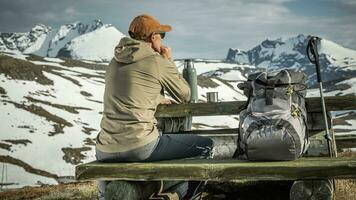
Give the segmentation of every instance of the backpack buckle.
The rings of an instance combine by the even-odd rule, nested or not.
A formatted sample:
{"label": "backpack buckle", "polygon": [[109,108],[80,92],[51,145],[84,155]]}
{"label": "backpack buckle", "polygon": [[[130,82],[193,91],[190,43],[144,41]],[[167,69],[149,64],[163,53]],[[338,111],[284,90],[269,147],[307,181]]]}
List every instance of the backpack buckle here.
{"label": "backpack buckle", "polygon": [[297,107],[293,105],[291,107],[291,115],[295,118],[299,118],[301,115],[302,114],[300,109]]}
{"label": "backpack buckle", "polygon": [[294,89],[293,85],[288,85],[286,94],[289,96],[291,96],[294,91]]}

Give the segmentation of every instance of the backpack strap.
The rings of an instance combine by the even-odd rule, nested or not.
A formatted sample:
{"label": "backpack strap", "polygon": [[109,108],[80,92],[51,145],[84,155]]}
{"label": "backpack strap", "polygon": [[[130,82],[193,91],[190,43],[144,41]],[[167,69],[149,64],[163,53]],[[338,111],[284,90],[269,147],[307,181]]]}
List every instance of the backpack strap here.
{"label": "backpack strap", "polygon": [[273,96],[275,85],[275,80],[267,80],[265,89],[266,105],[272,105],[273,103]]}

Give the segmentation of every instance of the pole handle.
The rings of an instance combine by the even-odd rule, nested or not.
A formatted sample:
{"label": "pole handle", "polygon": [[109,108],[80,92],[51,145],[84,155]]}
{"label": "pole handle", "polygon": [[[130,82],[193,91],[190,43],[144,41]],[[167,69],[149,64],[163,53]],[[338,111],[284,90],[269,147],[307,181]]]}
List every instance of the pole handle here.
{"label": "pole handle", "polygon": [[320,67],[319,57],[318,50],[318,42],[322,39],[320,38],[315,36],[311,36],[307,45],[307,55],[311,63],[315,64],[316,68],[316,72],[317,78],[318,83],[321,83],[322,81]]}

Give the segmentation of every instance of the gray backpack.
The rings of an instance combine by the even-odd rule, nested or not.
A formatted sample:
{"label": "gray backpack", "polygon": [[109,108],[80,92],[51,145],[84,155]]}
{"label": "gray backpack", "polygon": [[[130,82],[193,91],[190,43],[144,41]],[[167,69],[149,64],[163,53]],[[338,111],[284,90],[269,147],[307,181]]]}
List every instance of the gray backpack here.
{"label": "gray backpack", "polygon": [[305,104],[306,88],[305,84],[307,76],[301,72],[296,72],[287,70],[283,70],[272,76],[268,76],[266,72],[262,72],[255,74],[249,75],[247,81],[237,86],[243,90],[248,99],[247,105],[246,109],[240,112],[240,117],[239,128],[240,132],[237,143],[238,147],[234,156],[240,159],[257,160],[294,160],[300,157],[307,149],[309,143],[307,135],[307,114]]}

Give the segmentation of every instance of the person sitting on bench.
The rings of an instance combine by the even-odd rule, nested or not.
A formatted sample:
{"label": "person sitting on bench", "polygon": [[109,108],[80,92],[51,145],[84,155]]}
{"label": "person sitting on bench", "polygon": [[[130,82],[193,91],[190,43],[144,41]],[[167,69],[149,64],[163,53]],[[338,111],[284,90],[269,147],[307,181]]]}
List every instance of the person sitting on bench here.
{"label": "person sitting on bench", "polygon": [[[213,144],[211,139],[199,136],[186,134],[162,134],[157,127],[157,121],[154,116],[157,107],[160,103],[171,104],[172,100],[164,99],[164,90],[178,103],[187,103],[190,99],[190,90],[189,86],[177,69],[172,58],[171,49],[162,45],[161,41],[165,36],[166,32],[171,31],[171,25],[161,25],[156,19],[151,16],[144,14],[136,17],[131,23],[129,29],[129,37],[122,38],[115,49],[114,56],[107,68],[105,79],[104,108],[101,124],[101,129],[96,139],[96,159],[103,162],[146,162],[193,157],[210,157]],[[197,182],[185,183],[183,191],[177,195],[182,199],[187,199],[195,192]],[[99,198],[103,198],[107,181],[99,181],[98,185],[99,191]]]}

